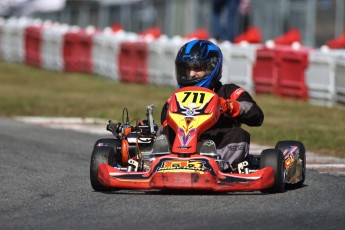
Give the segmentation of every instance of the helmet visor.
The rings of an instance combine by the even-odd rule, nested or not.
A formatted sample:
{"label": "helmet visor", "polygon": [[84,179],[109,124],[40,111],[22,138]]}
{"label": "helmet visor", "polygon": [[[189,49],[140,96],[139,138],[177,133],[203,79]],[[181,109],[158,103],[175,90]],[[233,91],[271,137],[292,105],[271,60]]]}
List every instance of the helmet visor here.
{"label": "helmet visor", "polygon": [[178,63],[176,64],[176,68],[177,80],[181,85],[186,86],[191,86],[205,79],[212,73],[213,69],[210,69],[206,61],[200,62],[186,61],[188,62],[184,62]]}

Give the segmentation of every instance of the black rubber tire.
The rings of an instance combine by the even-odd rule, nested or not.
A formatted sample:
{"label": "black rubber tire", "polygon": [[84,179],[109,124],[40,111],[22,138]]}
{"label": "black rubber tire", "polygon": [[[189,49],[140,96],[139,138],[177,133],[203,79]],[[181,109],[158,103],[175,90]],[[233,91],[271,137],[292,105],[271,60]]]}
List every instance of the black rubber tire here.
{"label": "black rubber tire", "polygon": [[262,151],[260,159],[260,169],[262,169],[266,167],[272,167],[274,171],[274,183],[272,187],[262,190],[263,193],[280,193],[284,191],[285,183],[285,173],[284,158],[283,154],[280,150],[276,149],[266,149]]}
{"label": "black rubber tire", "polygon": [[116,149],[119,144],[118,140],[109,138],[107,139],[100,139],[95,143],[92,154],[91,158],[90,169],[90,180],[92,188],[96,191],[110,191],[115,189],[109,188],[100,183],[98,179],[98,175],[99,165],[103,163],[108,164],[112,166],[116,164],[117,160],[116,157],[117,153]]}
{"label": "black rubber tire", "polygon": [[276,144],[275,148],[278,149],[284,153],[285,150],[291,146],[296,146],[299,148],[300,158],[302,161],[302,179],[298,182],[294,184],[289,184],[289,186],[293,188],[297,188],[302,186],[305,180],[306,176],[306,153],[304,144],[302,142],[293,140],[283,140],[285,141],[280,141]]}

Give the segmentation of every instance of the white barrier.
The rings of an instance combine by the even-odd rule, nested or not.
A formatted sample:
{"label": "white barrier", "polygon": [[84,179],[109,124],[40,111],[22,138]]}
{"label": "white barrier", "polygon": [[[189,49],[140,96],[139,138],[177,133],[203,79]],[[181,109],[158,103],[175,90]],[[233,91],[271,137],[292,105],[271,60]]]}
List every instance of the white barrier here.
{"label": "white barrier", "polygon": [[222,51],[224,60],[223,63],[223,74],[222,81],[224,84],[228,83],[232,83],[236,84],[240,86],[250,93],[254,93],[254,85],[252,77],[253,66],[255,61],[256,55],[256,51],[257,45],[233,45],[226,42],[219,45],[219,46]]}
{"label": "white barrier", "polygon": [[178,50],[188,41],[179,37],[176,37],[172,39],[163,39],[155,41],[149,42],[149,82],[150,84],[170,86],[177,86],[175,71],[175,60]]}
{"label": "white barrier", "polygon": [[337,55],[332,52],[323,52],[319,50],[314,50],[309,53],[309,66],[306,72],[306,82],[309,92],[309,99],[310,103],[318,105],[329,106],[333,106],[335,103],[335,63]]}
{"label": "white barrier", "polygon": [[119,64],[118,62],[121,42],[124,41],[134,40],[138,37],[132,33],[127,33],[123,31],[113,32],[109,29],[105,29],[102,33],[98,33],[94,35],[93,43],[92,52],[93,72],[102,76],[108,77],[114,80],[119,80]]}
{"label": "white barrier", "polygon": [[344,50],[341,56],[338,57],[336,61],[335,86],[336,95],[336,99],[337,105],[345,106],[345,50]]}
{"label": "white barrier", "polygon": [[64,67],[63,54],[63,38],[65,33],[69,30],[69,26],[65,25],[58,25],[50,28],[46,28],[43,30],[42,39],[41,49],[42,55],[42,64],[43,68],[51,70],[59,71],[63,71]]}
{"label": "white barrier", "polygon": [[[188,40],[178,37],[170,38],[163,36],[157,40],[148,39],[141,37],[134,33],[120,32],[114,32],[107,28],[103,32],[92,33],[93,38],[91,60],[93,67],[93,72],[102,76],[108,77],[116,81],[120,80],[119,64],[120,49],[123,42],[144,40],[148,45],[149,55],[142,58],[148,58],[148,82],[151,84],[177,87],[175,72],[175,59],[178,51]],[[330,50],[327,52],[319,50],[312,50],[309,54],[309,67],[306,71],[306,82],[309,92],[309,101],[314,104],[329,106],[338,105],[345,105],[345,50],[336,51]],[[222,83],[235,83],[242,87],[250,93],[254,93],[253,70],[253,66],[256,59],[256,51],[259,45],[234,45],[227,42],[218,44],[223,53],[223,72]],[[28,26],[37,25],[44,25],[42,21],[24,18],[18,19],[17,18],[5,19],[0,19],[0,57],[6,61],[17,62],[24,62],[27,50],[25,48],[25,30]],[[47,23],[42,30],[41,47],[41,58],[43,68],[52,70],[63,71],[64,67],[64,57],[63,53],[64,35],[73,28],[71,27]],[[140,68],[146,68],[145,65]]]}
{"label": "white barrier", "polygon": [[229,67],[232,60],[232,56],[231,54],[232,48],[232,44],[229,42],[223,42],[219,44],[218,45],[222,52],[223,57],[222,74],[222,78],[221,80],[223,84],[227,84],[230,83],[229,76],[231,71]]}
{"label": "white barrier", "polygon": [[103,64],[104,57],[101,55],[103,55],[105,51],[105,50],[102,48],[106,46],[102,43],[104,43],[104,39],[107,34],[108,33],[103,32],[95,35],[93,40],[92,53],[93,71],[96,74],[103,76],[105,76],[102,70],[104,69]]}
{"label": "white barrier", "polygon": [[25,54],[25,39],[24,35],[26,26],[30,23],[32,23],[32,19],[22,18],[19,19],[15,18],[11,18],[6,20],[2,28],[2,36],[0,40],[1,43],[2,57],[4,60],[12,62],[24,62]]}
{"label": "white barrier", "polygon": [[164,37],[157,40],[152,41],[148,43],[149,56],[148,61],[148,66],[149,82],[150,84],[159,85],[165,85],[164,81],[162,81],[163,69],[162,54],[163,56],[163,44],[168,41],[166,41],[166,37]]}

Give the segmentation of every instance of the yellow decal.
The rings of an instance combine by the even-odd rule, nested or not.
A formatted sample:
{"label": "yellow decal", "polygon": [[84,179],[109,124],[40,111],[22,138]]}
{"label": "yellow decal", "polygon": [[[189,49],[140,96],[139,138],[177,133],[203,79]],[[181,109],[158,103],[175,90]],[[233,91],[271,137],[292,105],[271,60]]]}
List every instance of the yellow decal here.
{"label": "yellow decal", "polygon": [[210,114],[201,114],[201,110],[205,109],[204,107],[210,102],[214,95],[213,93],[202,91],[182,91],[184,92],[179,92],[175,94],[177,99],[177,102],[182,110],[181,113],[173,113],[169,111],[169,115],[174,122],[178,125],[178,127],[182,128],[186,137],[190,131],[196,128],[212,117],[212,113]]}
{"label": "yellow decal", "polygon": [[162,166],[157,169],[158,172],[190,172],[197,171],[201,173],[204,173],[206,170],[207,169],[202,166],[204,166],[204,162],[202,161],[182,160],[174,160],[170,161],[165,161]]}
{"label": "yellow decal", "polygon": [[177,98],[178,103],[182,106],[187,108],[192,109],[201,107],[210,101],[211,99],[214,95],[213,93],[202,91],[182,91],[184,92],[179,92],[175,94]]}

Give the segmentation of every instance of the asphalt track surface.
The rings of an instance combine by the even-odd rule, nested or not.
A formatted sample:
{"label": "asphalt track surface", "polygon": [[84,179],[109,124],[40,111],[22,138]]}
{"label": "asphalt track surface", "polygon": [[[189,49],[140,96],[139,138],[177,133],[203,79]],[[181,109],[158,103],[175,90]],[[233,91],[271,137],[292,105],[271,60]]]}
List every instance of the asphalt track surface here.
{"label": "asphalt track surface", "polygon": [[0,118],[0,220],[0,229],[157,229],[338,229],[345,229],[345,176],[318,172],[308,170],[304,187],[278,194],[262,194],[258,192],[224,193],[221,194],[190,192],[134,191],[127,190],[110,193],[94,192],[90,186],[89,177],[89,170],[90,158],[93,144],[101,135],[78,132],[69,130],[53,129],[30,124],[26,124],[8,119]]}

